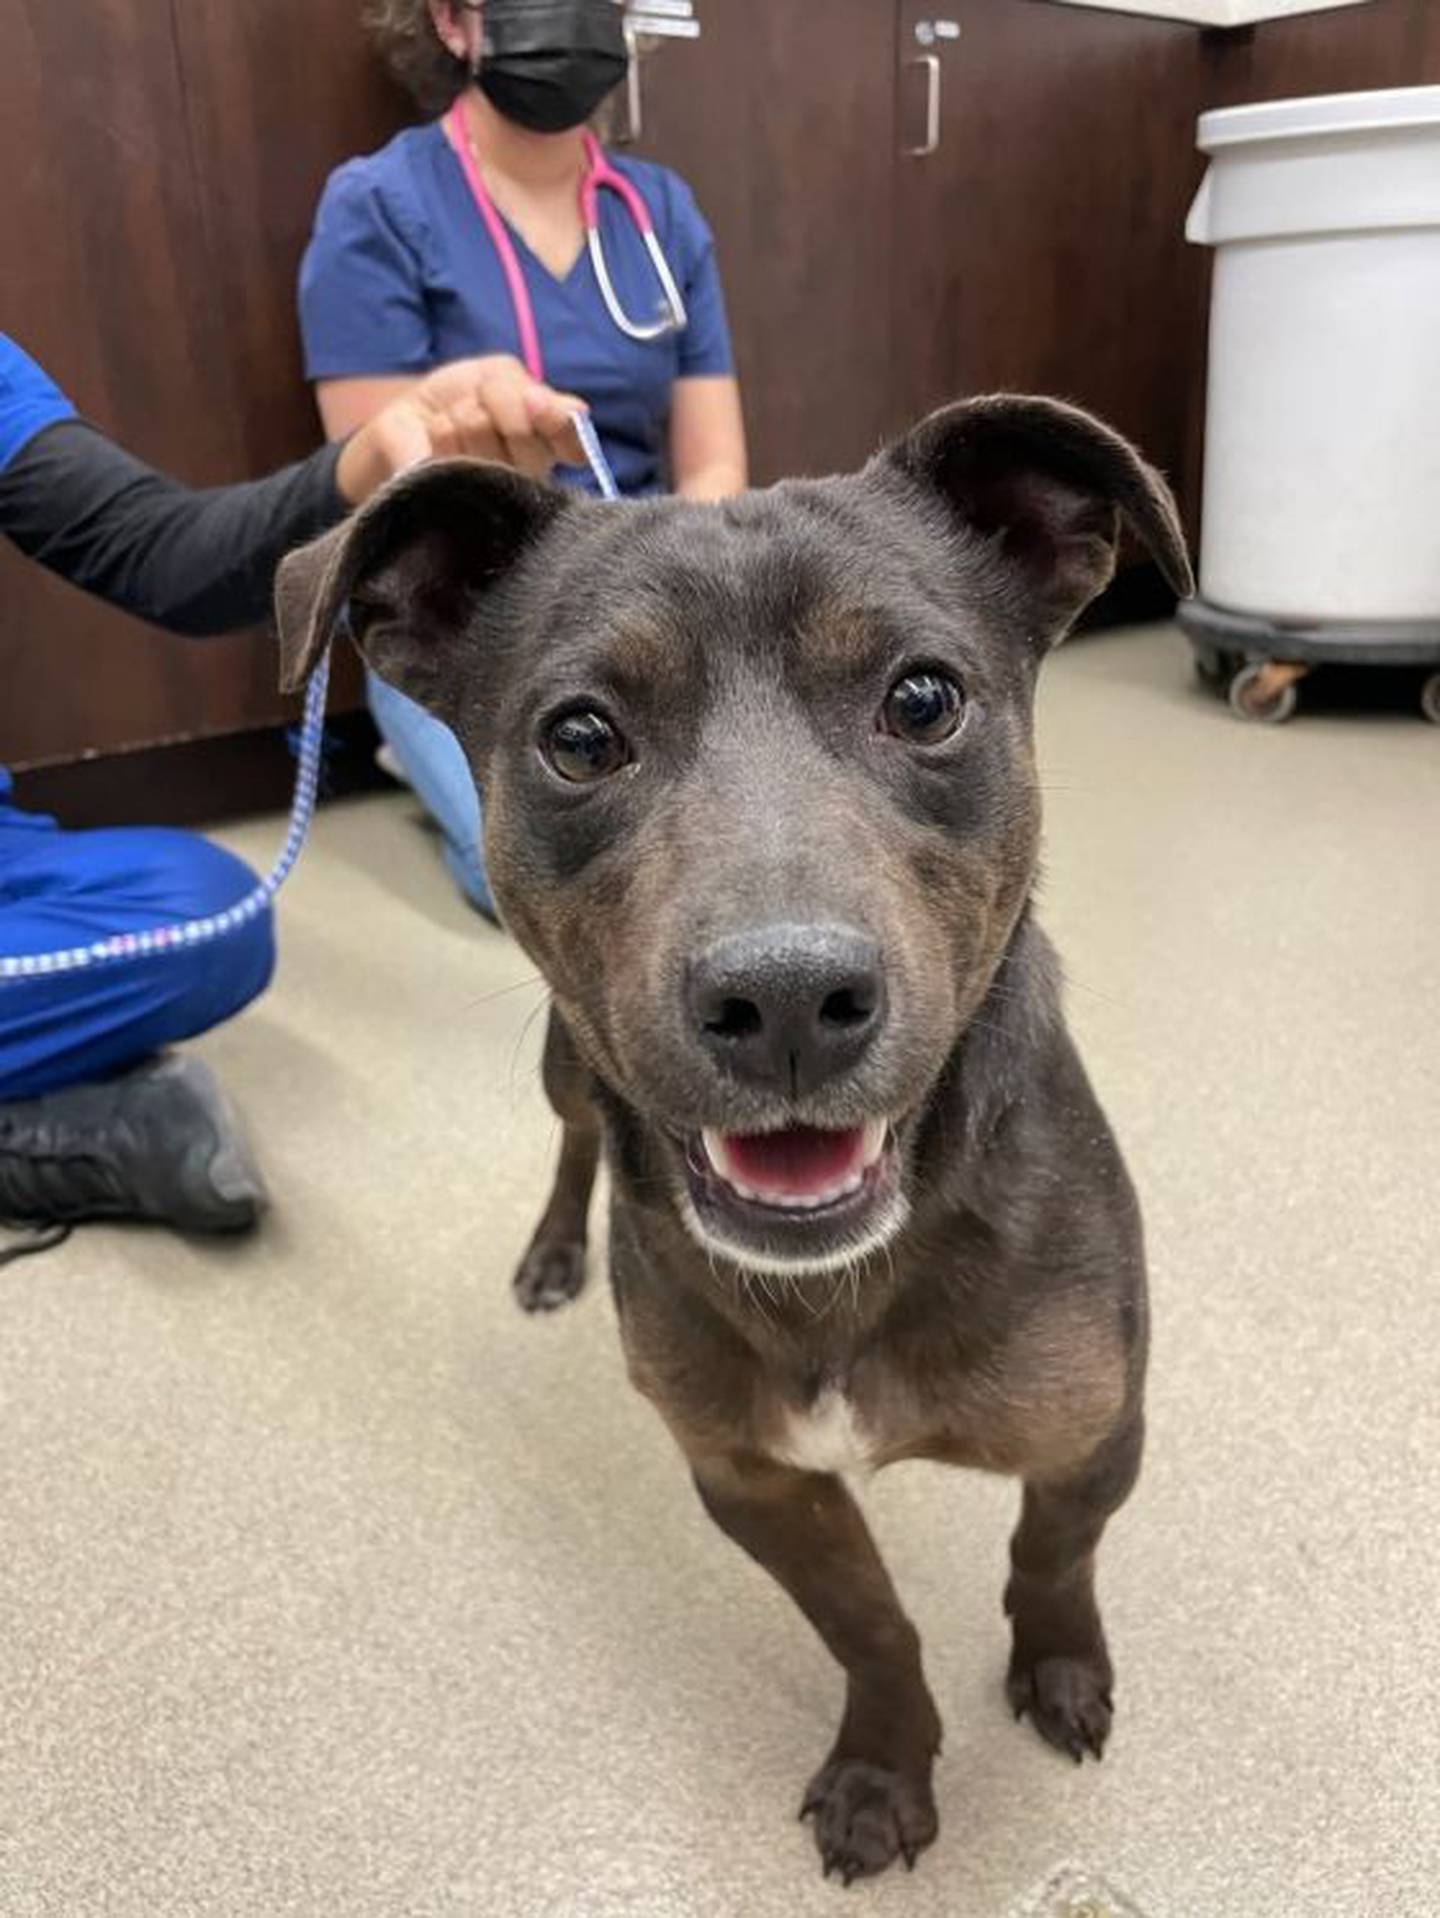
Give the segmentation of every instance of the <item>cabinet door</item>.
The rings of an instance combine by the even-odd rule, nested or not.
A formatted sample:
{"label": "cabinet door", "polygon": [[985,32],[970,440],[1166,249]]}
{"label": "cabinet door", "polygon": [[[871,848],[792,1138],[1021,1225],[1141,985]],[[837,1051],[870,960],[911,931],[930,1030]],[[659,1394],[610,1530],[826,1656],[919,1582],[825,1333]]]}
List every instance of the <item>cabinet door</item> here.
{"label": "cabinet door", "polygon": [[[0,152],[5,329],[50,370],[86,415],[148,458],[203,483],[235,471],[239,459],[229,377],[215,334],[216,301],[204,265],[204,219],[189,160],[181,79],[169,9],[139,0],[96,0],[83,7],[54,6],[51,0],[0,0]],[[202,656],[175,640],[152,640],[137,623],[106,611],[0,544],[0,761],[24,762],[215,722],[234,696],[232,655]]]}
{"label": "cabinet door", "polygon": [[[3,325],[70,393],[83,414],[136,453],[193,484],[212,484],[260,473],[318,443],[312,404],[300,378],[293,281],[317,189],[329,165],[386,137],[399,113],[357,28],[354,0],[247,0],[243,8],[188,0],[92,0],[82,8],[42,0],[0,0],[0,36],[9,52],[0,66],[0,257],[6,262]],[[0,762],[21,767],[264,725],[294,710],[278,693],[273,644],[265,634],[194,643],[155,632],[62,584],[0,543]],[[359,697],[356,671],[343,659],[337,677],[342,699]]]}
{"label": "cabinet door", "polygon": [[185,104],[198,185],[211,242],[210,261],[225,355],[236,377],[238,425],[248,472],[264,472],[313,449],[321,434],[312,395],[303,380],[295,282],[321,188],[334,165],[380,146],[414,111],[391,84],[360,26],[356,0],[243,0],[173,0],[177,40],[186,77]]}
{"label": "cabinet door", "polygon": [[886,293],[892,269],[891,186],[895,138],[894,60],[896,0],[697,0],[703,35],[698,41],[663,40],[642,62],[643,133],[637,149],[674,167],[689,181],[716,234],[745,398],[755,480],[763,484],[788,474],[828,472],[856,466],[873,450],[891,415],[891,311]]}
{"label": "cabinet door", "polygon": [[937,9],[919,0],[901,0],[896,289],[897,398],[912,417],[953,397],[1000,389],[1051,393],[1080,402],[1112,420],[1178,481],[1185,480],[1187,396],[1203,362],[1205,259],[1183,242],[1183,218],[1202,171],[1193,146],[1203,67],[1201,36],[1188,26],[1022,0],[953,0]]}

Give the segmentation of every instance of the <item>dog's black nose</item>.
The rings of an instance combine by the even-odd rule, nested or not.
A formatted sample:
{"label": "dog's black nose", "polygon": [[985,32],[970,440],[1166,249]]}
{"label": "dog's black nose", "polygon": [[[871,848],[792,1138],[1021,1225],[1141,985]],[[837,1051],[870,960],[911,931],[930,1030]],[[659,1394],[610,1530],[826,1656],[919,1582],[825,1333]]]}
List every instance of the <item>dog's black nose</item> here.
{"label": "dog's black nose", "polygon": [[880,1030],[886,1011],[885,982],[879,947],[870,937],[840,926],[785,924],[726,935],[691,963],[688,984],[689,1006],[701,1043],[735,1076],[800,1097],[854,1066]]}

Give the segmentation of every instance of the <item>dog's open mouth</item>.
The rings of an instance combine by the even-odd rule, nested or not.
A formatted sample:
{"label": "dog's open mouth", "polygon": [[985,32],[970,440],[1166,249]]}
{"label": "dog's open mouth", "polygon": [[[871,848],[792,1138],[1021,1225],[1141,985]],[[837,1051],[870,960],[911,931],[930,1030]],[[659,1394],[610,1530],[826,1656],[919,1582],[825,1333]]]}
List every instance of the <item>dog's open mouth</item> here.
{"label": "dog's open mouth", "polygon": [[686,1157],[690,1199],[701,1240],[743,1263],[783,1270],[827,1269],[875,1248],[893,1233],[902,1217],[896,1141],[888,1121],[877,1118],[843,1130],[798,1126],[757,1133],[736,1133],[707,1128],[691,1141]]}
{"label": "dog's open mouth", "polygon": [[858,1195],[878,1174],[889,1130],[884,1121],[873,1120],[864,1125],[836,1132],[801,1126],[761,1134],[728,1134],[707,1128],[700,1136],[707,1169],[742,1201],[783,1211],[814,1212]]}

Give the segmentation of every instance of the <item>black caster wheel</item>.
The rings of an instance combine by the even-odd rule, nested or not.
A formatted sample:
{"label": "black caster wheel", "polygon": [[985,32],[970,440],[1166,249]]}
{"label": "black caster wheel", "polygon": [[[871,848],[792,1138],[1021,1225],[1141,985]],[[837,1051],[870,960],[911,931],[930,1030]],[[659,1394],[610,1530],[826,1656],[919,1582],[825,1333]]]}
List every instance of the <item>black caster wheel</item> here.
{"label": "black caster wheel", "polygon": [[1228,689],[1228,704],[1238,717],[1254,723],[1280,724],[1289,720],[1296,710],[1298,699],[1296,680],[1288,675],[1289,669],[1281,662],[1266,660],[1244,665],[1231,680]]}
{"label": "black caster wheel", "polygon": [[1224,696],[1233,674],[1244,661],[1205,641],[1192,641],[1195,672],[1200,683],[1207,689]]}
{"label": "black caster wheel", "polygon": [[1421,711],[1432,724],[1440,725],[1440,671],[1429,675],[1422,684],[1420,698]]}

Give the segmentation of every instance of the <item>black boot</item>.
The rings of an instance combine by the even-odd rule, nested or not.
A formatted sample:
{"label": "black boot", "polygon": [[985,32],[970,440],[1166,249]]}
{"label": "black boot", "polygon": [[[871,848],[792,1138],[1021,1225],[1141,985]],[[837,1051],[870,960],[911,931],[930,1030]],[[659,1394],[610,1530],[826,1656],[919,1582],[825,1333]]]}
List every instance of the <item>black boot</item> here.
{"label": "black boot", "polygon": [[236,1232],[252,1227],[266,1203],[265,1188],[233,1110],[208,1067],[194,1057],[165,1054],[115,1079],[71,1087],[29,1100],[0,1105],[0,1219],[58,1225],[96,1219],[138,1219],[164,1222],[186,1232]]}

